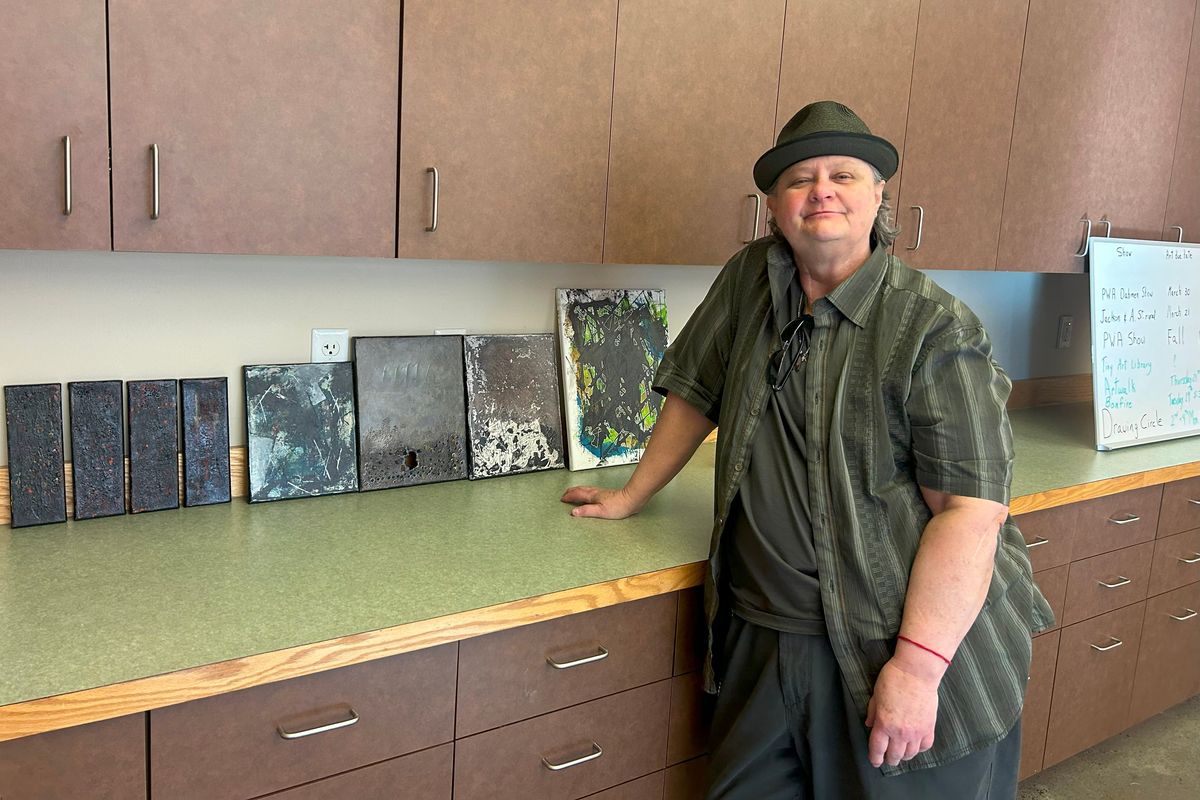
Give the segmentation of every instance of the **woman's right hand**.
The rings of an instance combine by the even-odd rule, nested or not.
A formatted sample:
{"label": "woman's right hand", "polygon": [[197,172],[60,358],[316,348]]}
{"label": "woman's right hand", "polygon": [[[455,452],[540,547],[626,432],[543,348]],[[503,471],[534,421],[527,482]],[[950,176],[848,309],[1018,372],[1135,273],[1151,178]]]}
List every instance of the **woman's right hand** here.
{"label": "woman's right hand", "polygon": [[624,489],[609,489],[592,486],[574,486],[567,489],[561,497],[561,501],[575,506],[570,512],[573,517],[591,517],[607,519],[622,519],[636,514],[641,508],[641,504],[634,502]]}

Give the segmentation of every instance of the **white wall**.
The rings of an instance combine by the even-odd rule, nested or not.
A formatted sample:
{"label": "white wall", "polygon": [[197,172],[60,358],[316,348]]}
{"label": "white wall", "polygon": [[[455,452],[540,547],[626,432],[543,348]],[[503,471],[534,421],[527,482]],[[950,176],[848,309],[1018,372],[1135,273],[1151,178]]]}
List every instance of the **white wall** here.
{"label": "white wall", "polygon": [[[473,333],[552,332],[555,287],[649,287],[665,289],[671,330],[678,331],[703,297],[716,274],[715,267],[572,265],[283,257],[0,251],[0,385],[80,380],[229,377],[232,443],[244,444],[241,365],[307,361],[312,327],[345,327],[352,335],[431,334],[435,328],[462,327]],[[1087,277],[931,271],[933,279],[960,296],[982,317],[996,341],[998,358],[1014,379],[1087,371]],[[1053,333],[1060,313],[1074,313],[1077,337],[1071,351],[1052,351]],[[0,464],[7,463],[6,437],[0,429]]]}

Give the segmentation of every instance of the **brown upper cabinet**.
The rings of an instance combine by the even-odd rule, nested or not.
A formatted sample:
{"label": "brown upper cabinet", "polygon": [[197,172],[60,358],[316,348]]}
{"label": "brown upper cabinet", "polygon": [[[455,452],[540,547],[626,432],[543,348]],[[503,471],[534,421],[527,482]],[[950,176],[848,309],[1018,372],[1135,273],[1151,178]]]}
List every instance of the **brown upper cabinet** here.
{"label": "brown upper cabinet", "polygon": [[1087,219],[1094,234],[1135,238],[1159,239],[1163,225],[1196,0],[1031,0],[1023,56],[999,245],[998,269],[1055,272],[1083,272]]}
{"label": "brown upper cabinet", "polygon": [[361,0],[350,4],[326,0],[268,0],[261,2],[154,3],[149,0],[109,0],[113,194],[113,244],[115,250],[301,255],[394,256],[395,183],[400,0]]}
{"label": "brown upper cabinet", "polygon": [[617,10],[616,0],[583,3],[572,0],[478,3],[467,0],[405,0],[398,228],[398,256],[406,258],[571,262],[601,262]]}
{"label": "brown upper cabinet", "polygon": [[1186,83],[1175,152],[1163,239],[1200,242],[1200,13],[1193,25]]}
{"label": "brown upper cabinet", "polygon": [[688,0],[621,0],[619,14],[606,217],[604,261],[618,263],[719,264],[763,232],[765,208],[752,180],[752,164],[772,144],[785,2],[781,0],[737,0],[699,5]]}
{"label": "brown upper cabinet", "polygon": [[903,227],[895,252],[913,267],[994,270],[1026,19],[1029,0],[984,0],[974,3],[968,15],[957,0],[922,0],[920,12],[904,153],[904,178],[895,215]]}
{"label": "brown upper cabinet", "polygon": [[[900,153],[903,172],[905,135],[920,0],[879,0],[869,3],[817,3],[790,1],[787,9],[775,131],[779,130],[805,104],[830,98],[848,105],[868,124],[872,132],[890,141]],[[889,183],[893,193],[901,178],[900,171]]]}
{"label": "brown upper cabinet", "polygon": [[25,249],[110,249],[107,81],[104,3],[55,0],[33,3],[10,0],[0,1],[0,151],[0,248]]}

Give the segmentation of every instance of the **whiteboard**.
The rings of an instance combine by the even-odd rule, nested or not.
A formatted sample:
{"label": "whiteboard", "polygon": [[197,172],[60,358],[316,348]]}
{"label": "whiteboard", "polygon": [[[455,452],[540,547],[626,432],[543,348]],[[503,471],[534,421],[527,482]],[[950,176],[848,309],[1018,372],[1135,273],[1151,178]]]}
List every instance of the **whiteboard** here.
{"label": "whiteboard", "polygon": [[1200,434],[1200,245],[1113,238],[1093,238],[1090,242],[1091,332],[1096,449],[1105,450]]}

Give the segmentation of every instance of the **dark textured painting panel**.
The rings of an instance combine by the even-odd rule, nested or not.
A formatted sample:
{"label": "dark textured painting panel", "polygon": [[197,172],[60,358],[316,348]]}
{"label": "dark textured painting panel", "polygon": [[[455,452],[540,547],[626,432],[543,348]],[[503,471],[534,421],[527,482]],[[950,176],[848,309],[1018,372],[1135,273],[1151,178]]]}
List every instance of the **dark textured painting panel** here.
{"label": "dark textured painting panel", "polygon": [[185,379],[181,381],[184,482],[184,505],[195,506],[229,502],[231,497],[229,449],[229,428],[227,378]]}
{"label": "dark textured painting panel", "polygon": [[667,346],[667,313],[664,291],[651,289],[558,289],[557,311],[563,368],[563,386],[570,468],[577,469],[639,461],[661,408],[662,398],[652,391],[653,377]]}
{"label": "dark textured painting panel", "polygon": [[358,478],[353,377],[353,368],[349,362],[306,364],[248,366],[244,368],[250,501],[254,502],[352,492],[358,490]]}
{"label": "dark textured painting panel", "polygon": [[132,381],[127,384],[129,412],[130,504],[132,513],[178,508],[179,504],[178,421],[177,380]]}
{"label": "dark textured painting panel", "polygon": [[355,339],[355,362],[358,398],[360,466],[363,490],[377,489],[467,478],[467,464],[463,348],[462,336],[418,336],[410,337],[368,337]]}
{"label": "dark textured painting panel", "polygon": [[4,386],[11,506],[11,523],[14,528],[66,521],[61,385],[56,384]]}
{"label": "dark textured painting panel", "polygon": [[72,452],[74,517],[79,520],[125,514],[125,485],[123,400],[121,380],[74,382],[68,384]]}
{"label": "dark textured painting panel", "polygon": [[564,467],[562,423],[553,334],[467,336],[464,343],[464,353],[472,479]]}

